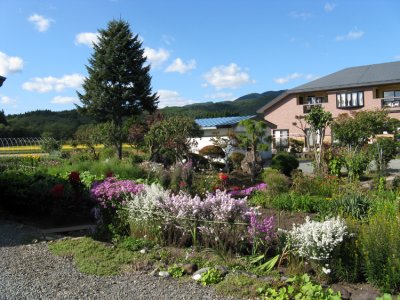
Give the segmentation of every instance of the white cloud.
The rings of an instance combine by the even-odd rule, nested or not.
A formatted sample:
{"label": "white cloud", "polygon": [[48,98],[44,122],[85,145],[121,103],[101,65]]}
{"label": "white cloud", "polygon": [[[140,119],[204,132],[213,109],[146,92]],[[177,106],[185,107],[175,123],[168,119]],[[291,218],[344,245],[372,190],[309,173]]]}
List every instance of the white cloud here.
{"label": "white cloud", "polygon": [[331,3],[327,2],[326,4],[325,2],[324,9],[326,12],[332,12],[336,6],[336,4],[335,3]]}
{"label": "white cloud", "polygon": [[93,43],[94,44],[98,42],[99,33],[87,32],[84,32],[77,34],[75,38],[75,43],[76,45],[81,44],[85,45],[89,47],[93,47]]}
{"label": "white cloud", "polygon": [[393,59],[400,60],[400,55],[397,55],[393,57],[395,58]]}
{"label": "white cloud", "polygon": [[44,93],[52,91],[56,91],[59,92],[67,88],[76,88],[74,89],[80,88],[83,83],[85,77],[81,74],[75,73],[76,74],[65,75],[61,78],[57,78],[52,76],[44,77],[36,77],[27,82],[22,85],[23,89],[30,91],[35,91],[40,93]]}
{"label": "white cloud", "polygon": [[185,64],[180,58],[178,58],[174,60],[172,64],[168,66],[165,70],[165,72],[177,72],[183,74],[187,72],[196,68],[196,61],[193,59],[192,59]]}
{"label": "white cloud", "polygon": [[302,78],[310,81],[313,80],[318,79],[319,77],[318,75],[310,74],[304,74],[295,72],[284,77],[276,78],[273,79],[275,83],[280,84],[285,84],[293,80]]}
{"label": "white cloud", "polygon": [[32,22],[35,26],[36,29],[40,32],[44,32],[48,30],[50,26],[51,22],[53,22],[53,20],[49,19],[37,14],[32,14],[28,19],[28,21]]}
{"label": "white cloud", "polygon": [[256,82],[251,79],[249,74],[241,70],[241,68],[234,63],[232,63],[227,66],[221,66],[213,67],[209,72],[204,75],[204,79],[205,79],[207,83],[213,86],[218,90],[225,88],[237,88],[243,85]]}
{"label": "white cloud", "polygon": [[51,101],[51,103],[56,104],[63,104],[78,103],[79,101],[79,99],[75,97],[61,96],[55,96]]}
{"label": "white cloud", "polygon": [[210,94],[206,94],[205,97],[206,99],[210,99],[215,100],[215,99],[227,101],[230,101],[235,99],[234,95],[232,93],[218,92],[219,93]]}
{"label": "white cloud", "polygon": [[173,43],[174,41],[175,43],[175,39],[174,37],[169,35],[163,34],[162,37],[162,41],[167,45],[169,45]]}
{"label": "white cloud", "polygon": [[336,37],[336,41],[340,41],[353,40],[359,39],[364,35],[364,31],[356,29],[350,31],[345,35],[340,35]]}
{"label": "white cloud", "polygon": [[304,21],[312,17],[312,14],[307,12],[301,12],[294,11],[290,12],[290,14],[291,18],[300,19]]}
{"label": "white cloud", "polygon": [[9,56],[6,54],[0,51],[0,75],[5,76],[11,73],[20,72],[23,68],[23,62],[22,58],[15,56]]}
{"label": "white cloud", "polygon": [[17,101],[16,100],[4,95],[0,95],[0,103],[3,105],[12,105],[16,104]]}
{"label": "white cloud", "polygon": [[161,108],[168,106],[181,106],[194,103],[195,101],[182,97],[177,91],[167,90],[158,90],[157,93],[159,96],[159,102],[158,107]]}
{"label": "white cloud", "polygon": [[160,65],[169,58],[170,53],[166,50],[162,48],[160,48],[157,50],[152,48],[146,47],[144,50],[144,56],[146,56],[148,61],[154,66],[158,66]]}

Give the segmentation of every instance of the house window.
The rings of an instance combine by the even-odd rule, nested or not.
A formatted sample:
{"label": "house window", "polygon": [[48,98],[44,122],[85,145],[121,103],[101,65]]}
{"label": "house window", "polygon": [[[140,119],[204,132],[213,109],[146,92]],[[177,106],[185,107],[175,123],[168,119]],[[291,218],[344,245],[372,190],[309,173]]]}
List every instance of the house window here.
{"label": "house window", "polygon": [[318,96],[311,95],[307,96],[299,96],[298,99],[298,104],[301,105],[306,105],[315,104],[326,103],[328,102],[328,98],[324,96]]}
{"label": "house window", "polygon": [[283,148],[288,148],[289,146],[289,130],[285,130],[274,130],[273,135],[274,148],[278,149]]}
{"label": "house window", "polygon": [[382,107],[399,107],[400,105],[400,91],[396,90],[392,91],[384,91],[383,95],[384,97],[382,100]]}
{"label": "house window", "polygon": [[362,92],[342,92],[344,93],[340,93],[336,94],[337,102],[337,108],[346,108],[363,107],[364,105],[364,93]]}
{"label": "house window", "polygon": [[306,135],[305,144],[306,147],[314,147],[315,145],[315,143],[320,144],[320,137],[319,133],[315,133],[317,132],[311,130],[310,128],[306,128],[305,131]]}

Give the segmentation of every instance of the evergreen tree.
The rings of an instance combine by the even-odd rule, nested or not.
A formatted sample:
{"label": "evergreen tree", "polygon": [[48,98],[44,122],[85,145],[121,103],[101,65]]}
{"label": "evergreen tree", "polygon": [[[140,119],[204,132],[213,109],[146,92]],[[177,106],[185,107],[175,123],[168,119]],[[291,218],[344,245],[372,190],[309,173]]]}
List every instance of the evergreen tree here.
{"label": "evergreen tree", "polygon": [[2,124],[6,126],[8,125],[8,123],[3,109],[2,111],[1,109],[0,114],[0,124]]}
{"label": "evergreen tree", "polygon": [[89,60],[89,65],[87,68],[89,76],[85,80],[83,86],[85,94],[77,93],[83,105],[77,108],[82,112],[94,116],[98,121],[111,123],[109,124],[115,130],[110,143],[116,146],[118,157],[122,159],[122,144],[126,138],[124,131],[124,122],[127,117],[134,115],[139,115],[144,111],[152,112],[156,110],[158,97],[151,89],[151,77],[149,74],[150,66],[145,65],[147,59],[143,56],[144,52],[138,35],[133,35],[127,22],[120,20],[118,21],[114,20],[109,22],[106,30],[99,30],[99,40],[97,44],[94,44],[94,52]]}

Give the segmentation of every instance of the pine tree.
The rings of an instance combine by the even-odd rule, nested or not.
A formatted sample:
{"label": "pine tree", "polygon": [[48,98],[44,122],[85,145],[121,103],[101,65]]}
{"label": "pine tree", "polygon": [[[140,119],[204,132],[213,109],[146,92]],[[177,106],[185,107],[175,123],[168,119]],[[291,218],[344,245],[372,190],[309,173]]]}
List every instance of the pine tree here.
{"label": "pine tree", "polygon": [[150,66],[146,65],[146,57],[144,57],[144,50],[138,36],[132,33],[127,22],[121,20],[109,22],[106,30],[99,30],[99,38],[98,43],[94,44],[94,52],[89,60],[89,66],[86,66],[88,72],[88,76],[85,80],[83,86],[85,94],[77,93],[82,103],[82,107],[78,106],[78,110],[93,116],[100,122],[108,122],[113,131],[109,142],[115,146],[117,150],[118,157],[122,159],[122,144],[126,138],[123,129],[124,122],[127,117],[134,115],[139,115],[144,111],[153,112],[157,109],[158,97],[156,93],[152,93],[151,85]]}
{"label": "pine tree", "polygon": [[6,126],[8,125],[8,123],[3,109],[2,111],[1,109],[0,114],[0,124],[2,124]]}

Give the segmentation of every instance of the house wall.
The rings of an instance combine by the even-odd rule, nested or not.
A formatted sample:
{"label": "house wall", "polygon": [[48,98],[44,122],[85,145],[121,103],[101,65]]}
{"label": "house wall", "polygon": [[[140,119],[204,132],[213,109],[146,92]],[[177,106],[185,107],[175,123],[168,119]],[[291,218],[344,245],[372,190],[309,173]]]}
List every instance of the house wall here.
{"label": "house wall", "polygon": [[[299,116],[303,116],[303,105],[299,104],[298,98],[300,95],[304,97],[308,95],[319,95],[324,94],[328,99],[327,103],[321,103],[321,105],[326,111],[330,111],[334,118],[343,113],[349,113],[353,111],[370,110],[381,109],[381,99],[383,96],[383,91],[386,90],[396,89],[400,90],[400,85],[383,86],[362,88],[360,88],[322,92],[315,92],[300,94],[292,94],[287,96],[271,107],[264,111],[264,116],[267,121],[274,123],[278,127],[275,129],[289,130],[289,137],[294,138],[303,139],[304,135],[303,131],[297,127],[301,127],[301,122],[294,117]],[[337,93],[344,92],[353,92],[364,91],[364,106],[359,108],[337,108],[336,97]],[[390,116],[394,118],[400,119],[400,107],[395,108],[389,108]],[[329,127],[326,134],[329,139],[331,133]],[[303,128],[304,126],[304,119],[303,122]],[[298,126],[294,125],[295,122]]]}

